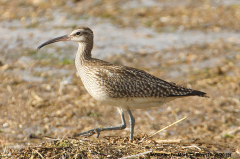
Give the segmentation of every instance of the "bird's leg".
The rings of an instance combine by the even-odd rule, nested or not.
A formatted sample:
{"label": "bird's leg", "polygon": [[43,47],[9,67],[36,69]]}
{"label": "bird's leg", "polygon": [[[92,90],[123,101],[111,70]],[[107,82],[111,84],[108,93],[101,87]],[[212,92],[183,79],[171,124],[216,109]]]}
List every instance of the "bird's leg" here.
{"label": "bird's leg", "polygon": [[134,127],[135,123],[135,119],[132,114],[130,110],[131,109],[127,109],[130,119],[130,139],[131,143],[133,139]]}
{"label": "bird's leg", "polygon": [[121,130],[126,128],[126,124],[123,111],[120,109],[119,110],[121,116],[122,122],[123,123],[119,126],[111,127],[107,127],[103,128],[105,127],[96,128],[80,133],[74,135],[74,137],[79,136],[91,136],[95,134],[96,133],[97,133],[97,137],[95,138],[98,138],[100,134],[101,131],[117,130]]}

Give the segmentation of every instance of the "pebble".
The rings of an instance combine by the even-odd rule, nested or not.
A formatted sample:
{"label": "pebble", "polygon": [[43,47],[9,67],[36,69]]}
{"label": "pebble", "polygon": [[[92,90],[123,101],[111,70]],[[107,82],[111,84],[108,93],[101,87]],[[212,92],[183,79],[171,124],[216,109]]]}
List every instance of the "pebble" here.
{"label": "pebble", "polygon": [[6,128],[10,125],[8,123],[4,123],[3,126],[3,128]]}

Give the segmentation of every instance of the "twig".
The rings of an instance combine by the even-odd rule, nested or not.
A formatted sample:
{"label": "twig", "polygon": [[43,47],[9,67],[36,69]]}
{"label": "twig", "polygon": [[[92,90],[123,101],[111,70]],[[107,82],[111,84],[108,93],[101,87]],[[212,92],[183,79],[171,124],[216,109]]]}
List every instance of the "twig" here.
{"label": "twig", "polygon": [[28,67],[28,71],[30,71],[35,64],[39,61],[39,59],[37,60]]}
{"label": "twig", "polygon": [[121,159],[125,159],[134,158],[144,155],[151,153],[152,153],[152,149],[151,151],[149,151],[141,153],[134,155],[121,158]]}
{"label": "twig", "polygon": [[[156,132],[148,137],[147,138],[150,138],[164,130],[182,121],[186,119],[187,117],[187,116],[171,124]],[[140,142],[141,143],[145,138],[146,140],[146,137],[144,137]]]}
{"label": "twig", "polygon": [[167,126],[160,130],[149,136],[149,138],[150,138],[162,131],[180,122],[186,119],[187,117],[187,116],[183,118]]}
{"label": "twig", "polygon": [[148,113],[150,112],[145,111],[145,113],[152,121],[156,120]]}
{"label": "twig", "polygon": [[37,150],[33,150],[43,159],[45,159]]}
{"label": "twig", "polygon": [[191,145],[191,146],[182,147],[183,149],[192,148],[196,148],[200,151],[201,151],[201,147],[200,149],[199,147],[195,145]]}

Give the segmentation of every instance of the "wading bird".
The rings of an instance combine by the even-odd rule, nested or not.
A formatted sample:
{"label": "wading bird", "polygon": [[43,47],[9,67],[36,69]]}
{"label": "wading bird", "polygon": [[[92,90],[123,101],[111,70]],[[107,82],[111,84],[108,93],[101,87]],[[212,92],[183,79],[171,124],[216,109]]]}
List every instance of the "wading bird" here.
{"label": "wading bird", "polygon": [[61,41],[73,41],[78,43],[79,45],[75,60],[76,69],[86,89],[93,98],[104,103],[117,107],[121,115],[122,123],[120,126],[111,127],[95,128],[88,131],[77,134],[74,136],[79,136],[86,135],[90,136],[97,133],[97,138],[101,131],[114,130],[121,130],[126,128],[126,124],[124,116],[123,109],[126,109],[130,118],[130,141],[134,140],[133,139],[135,120],[131,112],[132,109],[144,109],[152,107],[158,107],[177,98],[192,96],[208,97],[206,93],[181,86],[171,82],[167,82],[156,77],[142,70],[125,66],[112,64],[108,62],[98,59],[92,57],[91,53],[93,46],[94,35],[92,30],[87,27],[78,27],[68,35],[61,36],[48,41],[39,46],[38,49],[39,49],[49,44]]}

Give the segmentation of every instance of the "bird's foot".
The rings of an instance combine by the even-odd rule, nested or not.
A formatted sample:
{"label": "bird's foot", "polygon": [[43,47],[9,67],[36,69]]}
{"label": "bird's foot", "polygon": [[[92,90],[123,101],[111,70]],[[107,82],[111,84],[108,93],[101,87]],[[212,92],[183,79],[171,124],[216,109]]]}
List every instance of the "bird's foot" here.
{"label": "bird's foot", "polygon": [[100,128],[95,128],[81,133],[75,134],[74,137],[81,136],[85,136],[89,137],[95,134],[96,132],[97,134],[96,138],[98,138],[100,134],[100,132],[104,129]]}

